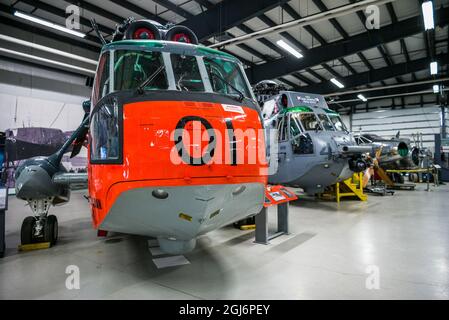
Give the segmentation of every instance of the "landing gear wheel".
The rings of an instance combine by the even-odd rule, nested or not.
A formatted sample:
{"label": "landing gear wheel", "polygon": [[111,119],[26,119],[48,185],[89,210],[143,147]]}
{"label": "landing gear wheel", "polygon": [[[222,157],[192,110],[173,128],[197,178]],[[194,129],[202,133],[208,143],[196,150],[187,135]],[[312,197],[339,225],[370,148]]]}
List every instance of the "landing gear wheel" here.
{"label": "landing gear wheel", "polygon": [[56,216],[52,215],[48,215],[45,221],[44,228],[44,241],[46,242],[50,242],[51,247],[52,246],[56,244],[58,236],[58,222]]}
{"label": "landing gear wheel", "polygon": [[21,231],[21,244],[23,245],[30,244],[34,243],[34,227],[36,223],[36,221],[35,217],[29,216],[24,219],[24,220],[22,224]]}
{"label": "landing gear wheel", "polygon": [[410,173],[409,177],[409,181],[415,183],[419,182],[419,177],[417,173]]}
{"label": "landing gear wheel", "polygon": [[393,182],[400,184],[404,184],[404,176],[402,174],[398,173],[392,173],[391,179],[392,177]]}

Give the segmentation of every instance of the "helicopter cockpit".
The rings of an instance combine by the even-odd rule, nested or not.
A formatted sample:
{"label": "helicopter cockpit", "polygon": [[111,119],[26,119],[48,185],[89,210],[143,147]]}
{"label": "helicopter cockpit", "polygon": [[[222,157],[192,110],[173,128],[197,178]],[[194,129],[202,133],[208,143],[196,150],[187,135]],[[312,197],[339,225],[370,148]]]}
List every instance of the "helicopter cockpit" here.
{"label": "helicopter cockpit", "polygon": [[107,45],[104,49],[98,66],[95,86],[92,99],[93,105],[103,97],[112,92],[140,89],[144,91],[157,90],[168,90],[192,92],[217,93],[242,100],[246,98],[251,100],[255,100],[241,64],[238,60],[214,50],[202,47],[187,44],[158,41],[159,42],[148,41],[144,43],[124,40]]}
{"label": "helicopter cockpit", "polygon": [[255,98],[240,61],[231,55],[199,45],[195,34],[184,26],[161,26],[153,21],[145,20],[138,21],[126,20],[123,27],[118,27],[112,42],[104,44],[97,68],[91,100],[91,121],[90,125],[91,143],[91,162],[99,164],[104,163],[121,163],[122,145],[121,134],[122,105],[127,101],[132,101],[158,98],[164,100],[176,99],[185,101],[198,100],[224,101],[229,104],[238,104],[243,103],[257,109]]}
{"label": "helicopter cockpit", "polygon": [[348,134],[348,131],[338,113],[326,108],[318,107],[319,101],[314,101],[311,107],[306,105],[290,106],[288,101],[296,96],[292,93],[284,93],[279,96],[276,104],[280,106],[281,111],[271,119],[277,121],[278,141],[281,142],[291,141],[293,153],[299,155],[314,154],[314,145],[312,135],[331,134],[336,139],[342,134]]}

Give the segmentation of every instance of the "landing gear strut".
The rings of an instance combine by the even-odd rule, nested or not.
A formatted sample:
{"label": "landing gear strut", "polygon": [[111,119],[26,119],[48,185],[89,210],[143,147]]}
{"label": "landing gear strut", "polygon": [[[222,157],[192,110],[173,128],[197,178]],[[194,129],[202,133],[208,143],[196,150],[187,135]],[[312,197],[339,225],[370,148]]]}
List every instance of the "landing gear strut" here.
{"label": "landing gear strut", "polygon": [[56,244],[58,236],[58,222],[56,216],[52,215],[48,215],[48,211],[51,205],[53,198],[45,198],[47,199],[31,200],[28,201],[31,208],[35,216],[29,216],[24,219],[21,229],[21,244],[23,245],[44,242],[49,242],[51,246]]}

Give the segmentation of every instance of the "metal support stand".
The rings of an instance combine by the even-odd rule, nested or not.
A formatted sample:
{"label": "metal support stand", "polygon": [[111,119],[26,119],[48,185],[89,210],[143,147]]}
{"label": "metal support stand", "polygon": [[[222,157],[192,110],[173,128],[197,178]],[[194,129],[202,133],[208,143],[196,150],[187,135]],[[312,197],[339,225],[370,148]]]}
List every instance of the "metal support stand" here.
{"label": "metal support stand", "polygon": [[6,245],[5,244],[5,210],[0,210],[0,258],[2,258],[4,257]]}
{"label": "metal support stand", "polygon": [[255,216],[255,222],[256,226],[255,233],[255,243],[263,244],[268,245],[270,240],[285,234],[285,235],[289,234],[288,225],[288,219],[289,203],[285,202],[277,205],[277,224],[278,222],[277,232],[271,235],[268,230],[268,208],[264,207],[260,213]]}
{"label": "metal support stand", "polygon": [[5,213],[7,209],[8,193],[8,189],[6,188],[1,188],[0,186],[0,258],[4,257],[6,247],[5,242]]}

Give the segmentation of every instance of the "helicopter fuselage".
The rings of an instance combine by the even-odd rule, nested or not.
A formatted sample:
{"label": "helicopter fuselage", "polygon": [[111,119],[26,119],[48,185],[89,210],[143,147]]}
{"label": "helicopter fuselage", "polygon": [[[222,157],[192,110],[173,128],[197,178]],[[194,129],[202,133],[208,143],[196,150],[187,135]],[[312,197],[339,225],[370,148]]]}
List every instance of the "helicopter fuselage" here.
{"label": "helicopter fuselage", "polygon": [[277,161],[277,170],[269,175],[269,182],[273,184],[282,184],[300,187],[310,194],[322,193],[326,187],[350,178],[354,172],[360,172],[366,169],[366,165],[361,156],[363,152],[354,149],[357,145],[351,133],[347,130],[338,113],[327,108],[327,104],[322,96],[304,93],[281,91],[278,95],[265,102],[262,112],[265,119],[266,130],[275,130],[278,138],[277,149],[270,150],[270,161]]}

